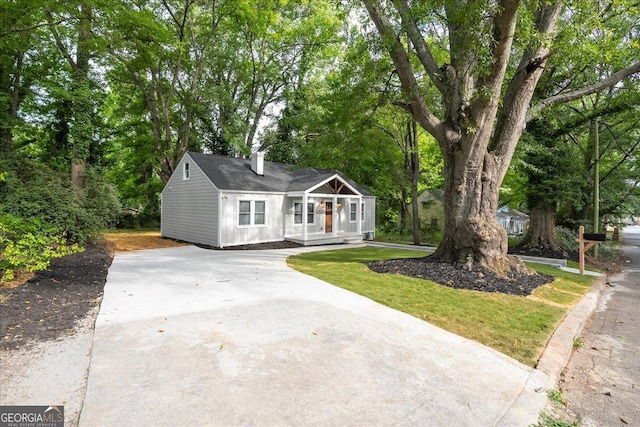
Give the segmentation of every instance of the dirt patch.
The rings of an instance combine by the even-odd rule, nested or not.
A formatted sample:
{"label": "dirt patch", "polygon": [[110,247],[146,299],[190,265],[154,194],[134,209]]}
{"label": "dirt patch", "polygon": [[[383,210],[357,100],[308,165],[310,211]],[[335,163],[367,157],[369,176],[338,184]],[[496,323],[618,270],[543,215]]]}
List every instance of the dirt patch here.
{"label": "dirt patch", "polygon": [[513,274],[506,278],[501,278],[488,269],[475,265],[470,269],[464,264],[452,264],[440,262],[425,256],[425,258],[410,258],[370,262],[366,265],[373,271],[381,273],[396,273],[411,277],[430,280],[439,284],[458,289],[463,289],[528,296],[537,287],[550,282],[555,278],[551,276],[542,274]]}
{"label": "dirt patch", "polygon": [[101,300],[108,270],[112,260],[112,254],[101,246],[88,245],[83,252],[73,254],[62,258],[54,259],[47,270],[38,272],[23,285],[11,288],[0,288],[0,309],[3,313],[0,317],[0,350],[17,349],[37,341],[54,340],[62,336],[73,334],[75,325],[89,313],[91,309],[99,305]]}
{"label": "dirt patch", "polygon": [[104,245],[110,250],[116,252],[163,248],[191,245],[190,243],[174,241],[170,239],[162,238],[159,232],[155,231],[149,231],[147,232],[126,232],[110,233],[106,235]]}

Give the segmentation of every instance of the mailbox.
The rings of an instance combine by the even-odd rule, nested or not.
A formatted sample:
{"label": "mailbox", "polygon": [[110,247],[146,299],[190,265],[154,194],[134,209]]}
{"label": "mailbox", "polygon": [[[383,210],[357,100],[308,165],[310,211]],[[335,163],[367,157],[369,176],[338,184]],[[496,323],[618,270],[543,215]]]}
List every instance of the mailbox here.
{"label": "mailbox", "polygon": [[583,235],[583,239],[589,241],[606,241],[606,233],[584,233]]}

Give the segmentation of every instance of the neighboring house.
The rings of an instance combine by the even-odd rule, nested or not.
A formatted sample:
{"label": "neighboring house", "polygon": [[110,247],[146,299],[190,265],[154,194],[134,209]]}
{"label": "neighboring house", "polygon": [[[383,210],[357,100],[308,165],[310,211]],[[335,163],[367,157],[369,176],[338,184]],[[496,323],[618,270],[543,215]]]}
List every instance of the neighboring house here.
{"label": "neighboring house", "polygon": [[339,172],[312,168],[296,169],[290,165],[264,161],[264,153],[254,153],[250,160],[191,152],[186,152],[161,193],[161,236],[169,238],[218,247],[289,240],[307,245],[337,243],[373,239],[375,228],[375,196]]}
{"label": "neighboring house", "polygon": [[[444,226],[444,215],[443,194],[443,190],[426,190],[418,196],[418,216],[420,219],[421,229],[428,229],[432,231],[442,231]],[[407,227],[411,228],[413,207],[413,202],[410,202],[407,207],[408,211],[406,220],[407,222]]]}
{"label": "neighboring house", "polygon": [[526,214],[506,206],[503,206],[497,209],[497,219],[509,235],[520,235],[526,233],[529,225],[529,216]]}
{"label": "neighboring house", "polygon": [[[444,215],[443,190],[426,190],[418,196],[418,211],[422,229],[429,229],[433,231],[442,231],[444,224]],[[519,211],[503,206],[497,210],[496,218],[507,232],[508,234],[513,235],[523,234],[527,231],[529,223],[529,216]],[[409,212],[407,218],[407,223],[411,224],[412,201],[408,206]]]}

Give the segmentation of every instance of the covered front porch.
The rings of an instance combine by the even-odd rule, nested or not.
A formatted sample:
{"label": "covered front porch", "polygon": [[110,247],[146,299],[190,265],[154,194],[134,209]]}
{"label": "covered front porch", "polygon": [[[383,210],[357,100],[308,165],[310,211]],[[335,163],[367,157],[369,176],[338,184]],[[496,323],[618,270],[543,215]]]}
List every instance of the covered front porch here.
{"label": "covered front porch", "polygon": [[375,226],[375,198],[368,193],[364,194],[346,180],[336,174],[310,185],[301,184],[299,190],[287,192],[285,207],[285,240],[295,242],[306,246],[351,243],[360,243],[364,240],[370,240],[374,238]]}

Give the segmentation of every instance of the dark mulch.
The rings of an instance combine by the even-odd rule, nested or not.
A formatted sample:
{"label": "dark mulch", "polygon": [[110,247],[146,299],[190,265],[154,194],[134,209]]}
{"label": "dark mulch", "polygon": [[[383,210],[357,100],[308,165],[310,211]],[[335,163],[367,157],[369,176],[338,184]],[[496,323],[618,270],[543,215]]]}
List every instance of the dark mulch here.
{"label": "dark mulch", "polygon": [[24,285],[14,288],[0,288],[0,294],[3,298],[0,304],[0,350],[16,349],[36,341],[54,340],[66,334],[72,334],[75,322],[85,317],[90,310],[98,304],[103,293],[108,269],[112,261],[112,255],[102,247],[90,245],[82,252],[54,260],[46,271],[39,272]]}
{"label": "dark mulch", "polygon": [[488,269],[475,265],[470,269],[463,264],[454,264],[444,263],[428,257],[424,258],[417,258],[399,259],[371,262],[367,264],[371,270],[380,273],[395,273],[417,278],[426,279],[453,288],[474,290],[486,292],[499,292],[507,294],[521,295],[525,296],[530,294],[535,288],[550,282],[555,278],[551,276],[542,274],[512,274],[507,278],[501,278]]}
{"label": "dark mulch", "polygon": [[508,254],[540,257],[556,259],[563,259],[575,261],[577,262],[579,259],[579,252],[576,250],[566,250],[554,251],[550,249],[543,247],[534,247],[526,248],[518,246],[513,247],[509,247]]}
{"label": "dark mulch", "polygon": [[298,248],[304,246],[295,242],[287,241],[277,241],[275,242],[270,242],[264,243],[233,246],[222,248],[222,249],[208,245],[196,244],[196,246],[206,249],[219,250],[262,250],[279,249]]}

